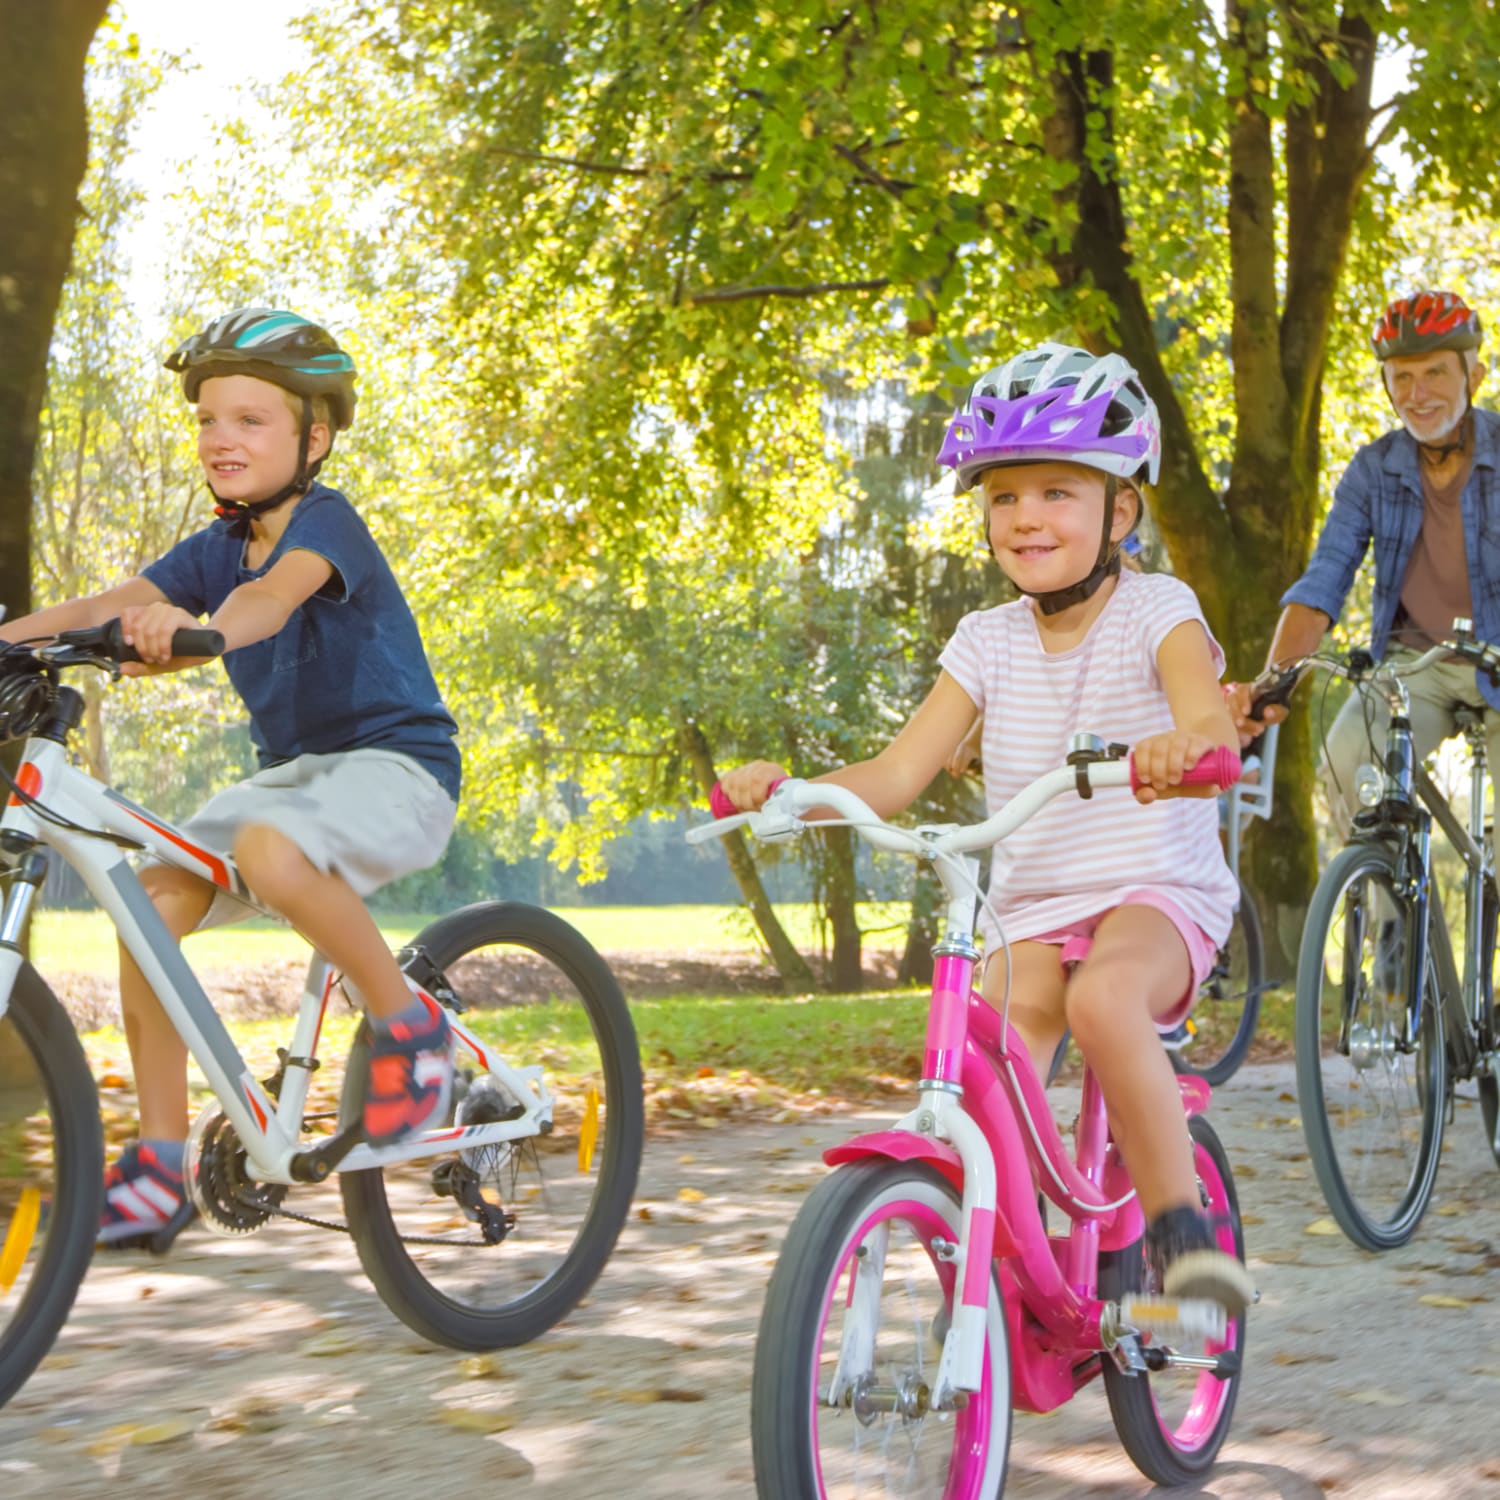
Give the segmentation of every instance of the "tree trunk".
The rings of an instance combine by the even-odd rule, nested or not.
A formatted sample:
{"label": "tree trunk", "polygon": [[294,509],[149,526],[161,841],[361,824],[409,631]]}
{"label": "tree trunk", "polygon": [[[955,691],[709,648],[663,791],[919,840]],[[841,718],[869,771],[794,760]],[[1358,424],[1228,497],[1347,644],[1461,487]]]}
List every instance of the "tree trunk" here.
{"label": "tree trunk", "polygon": [[857,918],[857,884],[855,866],[855,838],[850,828],[827,829],[823,834],[826,852],[824,901],[833,936],[832,963],[829,984],[834,991],[841,993],[857,992],[862,989],[861,934]]}
{"label": "tree trunk", "polygon": [[898,969],[897,980],[900,985],[929,985],[934,973],[933,949],[939,937],[940,887],[928,871],[918,866],[913,894],[905,947]]}
{"label": "tree trunk", "polygon": [[7,210],[0,218],[0,601],[14,616],[30,610],[31,479],[52,327],[69,262],[77,214],[77,190],[87,162],[87,121],[83,84],[86,55],[109,0],[0,0],[0,35],[6,40],[0,59],[0,197]]}
{"label": "tree trunk", "polygon": [[[1083,328],[1079,334],[1090,348],[1118,347],[1133,364],[1161,412],[1164,447],[1162,474],[1151,501],[1175,568],[1195,589],[1227,656],[1229,676],[1242,679],[1258,672],[1274,628],[1281,593],[1306,569],[1319,506],[1321,380],[1337,285],[1347,257],[1355,207],[1373,157],[1367,140],[1375,47],[1368,23],[1345,16],[1338,25],[1346,83],[1338,84],[1322,50],[1327,38],[1297,35],[1294,16],[1282,41],[1318,84],[1309,104],[1289,108],[1286,129],[1285,294],[1279,293],[1277,165],[1270,120],[1263,107],[1272,50],[1265,10],[1228,0],[1226,45],[1240,92],[1230,99],[1228,228],[1233,312],[1231,336],[1236,428],[1229,486],[1217,495],[1197,454],[1190,426],[1163,369],[1147,304],[1134,274],[1119,183],[1114,177],[1113,58],[1107,50],[1059,54],[1052,75],[1053,112],[1045,136],[1048,151],[1077,169],[1064,194],[1078,220],[1071,245],[1052,258],[1063,288],[1097,287],[1109,296],[1115,329]],[[1274,819],[1249,842],[1246,878],[1259,899],[1266,932],[1269,973],[1288,978],[1294,973],[1303,912],[1317,872],[1312,796],[1315,771],[1307,718],[1299,711],[1282,730]]]}
{"label": "tree trunk", "polygon": [[[815,978],[808,964],[796,950],[776,917],[742,834],[735,830],[722,840],[728,862],[743,899],[766,943],[781,980],[784,991],[794,993],[810,991],[815,987]],[[710,749],[705,736],[696,724],[687,724],[680,729],[680,739],[706,800],[717,779]]]}

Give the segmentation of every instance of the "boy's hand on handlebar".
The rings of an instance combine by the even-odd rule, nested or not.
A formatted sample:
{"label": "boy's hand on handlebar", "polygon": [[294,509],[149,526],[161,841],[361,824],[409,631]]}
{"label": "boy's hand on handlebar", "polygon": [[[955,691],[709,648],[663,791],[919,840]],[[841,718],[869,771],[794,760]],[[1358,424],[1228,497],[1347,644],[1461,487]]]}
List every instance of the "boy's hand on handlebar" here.
{"label": "boy's hand on handlebar", "polygon": [[173,659],[172,644],[174,634],[181,629],[197,630],[200,625],[200,621],[182,609],[162,600],[147,605],[129,606],[120,611],[120,625],[123,641],[134,648],[141,662],[121,664],[121,673],[127,676],[149,675]]}
{"label": "boy's hand on handlebar", "polygon": [[1133,749],[1132,758],[1138,786],[1134,794],[1138,802],[1146,805],[1164,796],[1211,797],[1217,795],[1217,788],[1210,784],[1183,787],[1179,785],[1185,772],[1207,754],[1218,748],[1217,742],[1204,735],[1175,730],[1142,739]]}
{"label": "boy's hand on handlebar", "polygon": [[778,764],[767,761],[754,761],[727,772],[721,777],[719,785],[723,793],[739,812],[747,812],[759,810],[776,784],[785,779],[788,773]]}

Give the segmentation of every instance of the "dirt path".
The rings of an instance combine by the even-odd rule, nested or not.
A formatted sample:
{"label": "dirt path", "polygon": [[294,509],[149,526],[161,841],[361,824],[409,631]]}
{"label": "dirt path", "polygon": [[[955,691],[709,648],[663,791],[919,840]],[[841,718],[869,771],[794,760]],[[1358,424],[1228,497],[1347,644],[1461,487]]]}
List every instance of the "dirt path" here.
{"label": "dirt path", "polygon": [[[41,1371],[0,1416],[0,1496],[194,1496],[241,1500],[279,1488],[334,1498],[429,1500],[520,1493],[542,1497],[751,1497],[747,1391],[756,1321],[775,1247],[801,1196],[822,1172],[818,1153],[861,1123],[848,1115],[765,1125],[682,1128],[650,1138],[637,1213],[593,1297],[566,1325],[532,1346],[475,1361],[420,1343],[383,1310],[342,1238],[288,1224],[236,1241],[192,1230],[163,1263],[136,1256],[96,1261],[69,1327]],[[1252,1264],[1265,1298],[1254,1314],[1235,1432],[1203,1495],[1222,1497],[1500,1497],[1500,1181],[1481,1136],[1476,1105],[1460,1104],[1432,1211],[1412,1246],[1377,1259],[1305,1228],[1325,1213],[1304,1157],[1287,1065],[1257,1065],[1218,1094],[1213,1114],[1237,1170]],[[1117,1445],[1102,1393],[1091,1388],[1057,1415],[1018,1418],[1006,1495],[1017,1497],[1128,1497],[1150,1492]]]}

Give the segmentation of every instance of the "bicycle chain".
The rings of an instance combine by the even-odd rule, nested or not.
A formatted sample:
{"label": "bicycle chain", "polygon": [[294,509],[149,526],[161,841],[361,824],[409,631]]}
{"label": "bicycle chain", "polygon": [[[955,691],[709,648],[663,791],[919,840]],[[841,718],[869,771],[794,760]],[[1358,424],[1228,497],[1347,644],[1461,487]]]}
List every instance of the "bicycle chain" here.
{"label": "bicycle chain", "polygon": [[[260,1212],[264,1212],[323,1229],[346,1234],[353,1234],[348,1225],[338,1221],[327,1220],[272,1204],[245,1193],[235,1194],[237,1201]],[[483,1238],[478,1240],[399,1234],[398,1238],[406,1244],[460,1247],[486,1247],[487,1243]]]}

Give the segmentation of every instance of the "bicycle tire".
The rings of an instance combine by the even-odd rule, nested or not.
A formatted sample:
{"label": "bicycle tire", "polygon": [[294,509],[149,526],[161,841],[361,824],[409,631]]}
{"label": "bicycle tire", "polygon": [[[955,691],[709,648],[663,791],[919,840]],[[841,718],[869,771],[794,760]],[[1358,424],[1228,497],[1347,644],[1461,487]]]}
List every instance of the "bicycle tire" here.
{"label": "bicycle tire", "polygon": [[1177,1073],[1201,1077],[1215,1088],[1228,1081],[1245,1061],[1255,1035],[1265,982],[1263,937],[1258,912],[1251,891],[1239,880],[1240,899],[1228,939],[1216,956],[1214,967],[1199,988],[1193,1014],[1195,1033],[1189,1047],[1172,1052],[1173,1065]]}
{"label": "bicycle tire", "polygon": [[[867,1160],[838,1168],[817,1186],[793,1221],[770,1280],[756,1341],[751,1394],[752,1448],[758,1500],[821,1500],[900,1495],[913,1500],[990,1500],[1003,1491],[1012,1423],[1008,1338],[1000,1285],[991,1268],[983,1386],[961,1411],[900,1414],[861,1407],[861,1391],[876,1403],[880,1391],[901,1389],[917,1407],[935,1374],[951,1309],[955,1268],[933,1249],[934,1236],[956,1243],[961,1219],[958,1195],[947,1179],[923,1164]],[[832,1320],[872,1314],[877,1326],[868,1330],[869,1367],[853,1380],[850,1407],[827,1404],[843,1349],[839,1334],[825,1342]],[[878,1261],[879,1282],[858,1296],[860,1270]],[[843,1456],[849,1442],[854,1445],[856,1469]],[[906,1283],[887,1278],[892,1271],[908,1273]],[[904,1293],[910,1302],[893,1308],[897,1293]],[[870,1236],[883,1253],[870,1256]]]}
{"label": "bicycle tire", "polygon": [[1393,1248],[1409,1240],[1430,1202],[1441,1156],[1446,1085],[1442,1006],[1430,951],[1425,968],[1421,1026],[1415,1050],[1405,1052],[1398,1043],[1411,1001],[1401,978],[1414,915],[1411,903],[1399,894],[1400,878],[1394,855],[1385,845],[1373,841],[1350,844],[1333,859],[1313,892],[1299,953],[1295,1024],[1298,1097],[1304,1134],[1317,1179],[1333,1218],[1356,1245],[1373,1252]]}
{"label": "bicycle tire", "polygon": [[[635,1190],[644,1139],[644,1101],[639,1053],[629,1009],[607,964],[577,930],[547,911],[518,903],[477,903],[437,920],[411,942],[442,972],[460,1000],[501,997],[496,1029],[530,1026],[539,1033],[535,1043],[498,1042],[513,1067],[539,1060],[527,1047],[549,1055],[548,1086],[557,1098],[553,1131],[526,1142],[340,1175],[347,1220],[363,1267],[390,1310],[421,1335],[439,1344],[476,1352],[528,1343],[567,1316],[592,1286],[615,1248]],[[514,1226],[497,1245],[476,1240],[457,1203],[434,1188],[435,1162],[469,1162],[483,1177],[485,1196],[516,1216]],[[363,1107],[364,1041],[350,1058],[343,1117]],[[459,1245],[416,1243],[441,1211],[470,1236]],[[539,986],[545,998],[522,998],[521,985]],[[486,1013],[468,1017],[478,1030]]]}
{"label": "bicycle tire", "polygon": [[[1111,1416],[1125,1450],[1140,1471],[1159,1486],[1181,1486],[1202,1478],[1212,1467],[1230,1428],[1242,1374],[1247,1320],[1243,1315],[1230,1321],[1224,1343],[1206,1344],[1201,1353],[1212,1356],[1232,1350],[1236,1368],[1222,1378],[1210,1371],[1166,1368],[1160,1371],[1127,1373],[1106,1356],[1101,1364]],[[1243,1233],[1231,1168],[1217,1133],[1203,1116],[1191,1116],[1188,1122],[1204,1207],[1214,1220],[1220,1248],[1244,1259]],[[1145,1257],[1144,1238],[1120,1250],[1100,1255],[1099,1296],[1109,1300],[1154,1287],[1155,1277]]]}
{"label": "bicycle tire", "polygon": [[93,1251],[101,1217],[104,1173],[102,1131],[96,1090],[79,1037],[62,1006],[30,964],[22,964],[0,1027],[0,1406],[4,1405],[31,1375],[65,1325]]}

